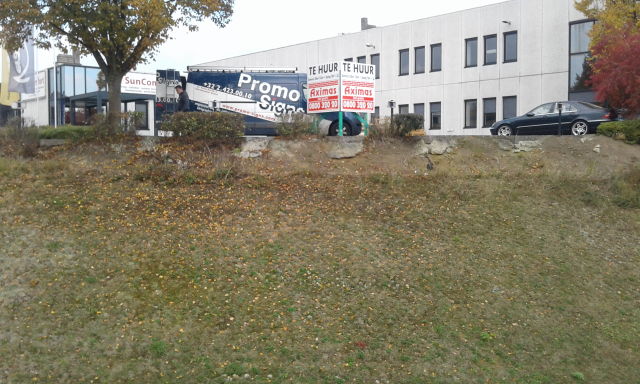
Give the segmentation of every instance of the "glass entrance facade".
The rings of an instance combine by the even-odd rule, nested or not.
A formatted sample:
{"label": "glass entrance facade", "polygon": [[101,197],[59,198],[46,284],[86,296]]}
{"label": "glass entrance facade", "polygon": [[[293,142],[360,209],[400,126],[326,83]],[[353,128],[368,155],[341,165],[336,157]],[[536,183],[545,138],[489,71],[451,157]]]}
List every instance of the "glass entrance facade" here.
{"label": "glass entrance facade", "polygon": [[[49,69],[48,97],[49,101],[49,125],[63,125],[67,124],[76,125],[91,125],[95,120],[94,116],[98,114],[105,114],[108,100],[106,85],[99,68],[76,65],[61,65]],[[155,99],[155,95],[122,93],[121,112],[137,112],[142,116],[137,130],[149,130],[148,119],[149,112],[148,101]]]}

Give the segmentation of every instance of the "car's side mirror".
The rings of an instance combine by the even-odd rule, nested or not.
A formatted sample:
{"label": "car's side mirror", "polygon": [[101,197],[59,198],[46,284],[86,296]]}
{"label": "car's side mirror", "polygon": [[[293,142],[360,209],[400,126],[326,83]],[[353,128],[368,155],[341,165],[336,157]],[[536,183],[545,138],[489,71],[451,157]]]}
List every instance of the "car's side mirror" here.
{"label": "car's side mirror", "polygon": [[532,113],[527,113],[527,115],[525,116],[531,117],[536,116]]}

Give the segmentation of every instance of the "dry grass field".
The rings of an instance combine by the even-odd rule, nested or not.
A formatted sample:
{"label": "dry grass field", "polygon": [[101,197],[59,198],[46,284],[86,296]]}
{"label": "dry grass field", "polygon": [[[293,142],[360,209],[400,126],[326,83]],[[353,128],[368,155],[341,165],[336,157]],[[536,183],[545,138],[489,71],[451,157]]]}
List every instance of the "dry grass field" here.
{"label": "dry grass field", "polygon": [[[119,144],[86,144],[43,151],[32,159],[19,159],[6,153],[0,157],[0,383],[372,383],[493,383],[554,384],[559,383],[640,384],[640,149],[599,137],[586,144],[572,138],[546,138],[542,151],[520,153],[504,152],[490,139],[463,139],[454,153],[432,159],[436,168],[428,171],[426,159],[412,155],[410,143],[393,141],[369,142],[365,153],[354,160],[330,160],[313,149],[316,142],[289,143],[285,150],[252,160],[237,160],[230,151],[171,141],[142,152],[140,142],[130,140]],[[592,151],[595,142],[603,146],[600,155]]]}

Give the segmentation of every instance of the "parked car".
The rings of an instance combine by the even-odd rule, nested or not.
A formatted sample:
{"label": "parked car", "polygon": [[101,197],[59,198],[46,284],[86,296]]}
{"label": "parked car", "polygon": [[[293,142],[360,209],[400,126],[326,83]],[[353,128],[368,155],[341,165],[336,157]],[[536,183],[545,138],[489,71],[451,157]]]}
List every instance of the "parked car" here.
{"label": "parked car", "polygon": [[[552,102],[541,105],[535,108],[525,115],[507,119],[494,123],[490,130],[492,135],[504,136],[521,135],[558,134],[558,130],[559,122],[561,125],[561,133],[579,136],[596,132],[597,127],[600,123],[618,119],[617,114],[612,114],[605,108],[586,102],[562,101],[564,102]],[[562,115],[559,114],[559,104],[562,104]]]}

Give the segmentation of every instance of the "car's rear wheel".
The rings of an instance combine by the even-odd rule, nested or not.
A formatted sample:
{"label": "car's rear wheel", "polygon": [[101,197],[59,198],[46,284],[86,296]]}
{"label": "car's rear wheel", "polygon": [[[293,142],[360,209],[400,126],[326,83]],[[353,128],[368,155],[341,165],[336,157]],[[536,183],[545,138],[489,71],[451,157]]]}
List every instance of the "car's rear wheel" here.
{"label": "car's rear wheel", "polygon": [[497,133],[498,136],[509,136],[513,135],[513,129],[509,126],[507,125],[503,125],[498,128]]}
{"label": "car's rear wheel", "polygon": [[[338,135],[338,131],[339,125],[338,121],[335,121],[330,125],[329,130],[329,136],[336,136]],[[351,125],[347,122],[345,122],[347,121],[343,122],[343,136],[352,136],[353,132]]]}
{"label": "car's rear wheel", "polygon": [[585,121],[579,120],[581,121],[577,121],[572,124],[571,131],[572,135],[576,136],[580,136],[585,135],[588,133],[588,125],[586,121]]}

